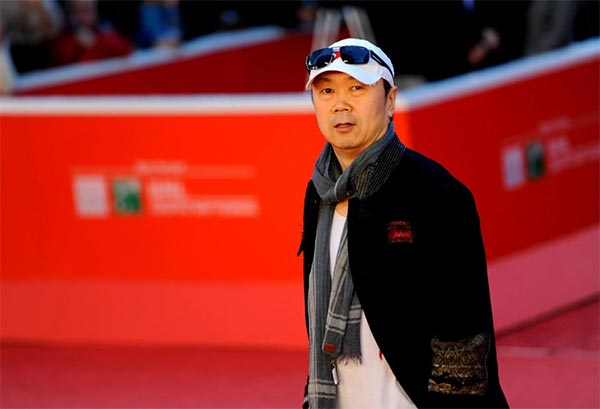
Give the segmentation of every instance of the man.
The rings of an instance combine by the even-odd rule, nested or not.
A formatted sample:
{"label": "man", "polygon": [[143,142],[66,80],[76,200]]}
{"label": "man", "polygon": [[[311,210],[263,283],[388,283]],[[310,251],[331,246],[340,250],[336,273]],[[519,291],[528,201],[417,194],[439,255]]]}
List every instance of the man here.
{"label": "man", "polygon": [[310,74],[306,87],[311,93],[318,125],[326,141],[306,190],[303,235],[299,253],[304,252],[305,313],[310,345],[309,377],[305,390],[304,407],[323,408],[508,407],[499,383],[492,316],[484,251],[476,207],[470,191],[439,164],[404,146],[395,134],[392,121],[397,93],[392,62],[383,51],[368,41],[349,38],[310,53],[305,64]]}

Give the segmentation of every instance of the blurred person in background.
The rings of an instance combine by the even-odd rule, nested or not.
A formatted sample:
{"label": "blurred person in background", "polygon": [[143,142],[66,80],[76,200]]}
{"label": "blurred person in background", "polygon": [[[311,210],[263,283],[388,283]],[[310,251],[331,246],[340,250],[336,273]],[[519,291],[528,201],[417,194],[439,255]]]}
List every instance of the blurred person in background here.
{"label": "blurred person in background", "polygon": [[436,81],[505,62],[522,56],[526,15],[528,0],[513,2],[486,0],[448,0],[406,1],[348,0],[343,2],[323,0],[306,2],[310,9],[323,10],[342,10],[351,6],[365,11],[367,23],[372,32],[371,36],[361,35],[360,38],[371,39],[387,50],[392,59],[404,62],[396,74],[396,85],[405,88],[430,81]]}
{"label": "blurred person in background", "polygon": [[181,25],[181,19],[179,5],[179,0],[144,0],[139,7],[139,29],[137,37],[137,44],[143,48],[175,48],[180,45],[183,37],[183,31]]}
{"label": "blurred person in background", "polygon": [[528,1],[458,0],[433,0],[429,1],[361,1],[371,19],[376,40],[381,47],[388,50],[393,61],[403,61],[396,74],[420,76],[425,82],[437,81],[495,65],[517,58],[522,55]]}
{"label": "blurred person in background", "polygon": [[139,27],[139,10],[142,0],[128,0],[124,1],[110,0],[98,0],[97,5],[98,19],[103,22],[109,22],[111,26],[123,36],[127,38],[131,43],[136,44]]}
{"label": "blurred person in background", "polygon": [[128,39],[112,28],[109,23],[101,22],[98,17],[97,4],[96,0],[65,0],[65,5],[67,16],[67,23],[61,32],[50,43],[52,62],[56,66],[80,62],[91,61],[114,57],[126,56],[134,51],[134,45]]}
{"label": "blurred person in background", "polygon": [[[581,12],[591,11],[587,9],[589,1],[574,0],[568,1],[544,0],[533,0],[530,5],[528,10],[527,31],[524,49],[524,54],[529,55],[551,50],[568,45],[577,39],[577,19]],[[600,18],[597,13],[596,19]]]}
{"label": "blurred person in background", "polygon": [[365,40],[349,38],[312,52],[305,61],[309,76],[306,88],[310,90],[318,126],[326,141],[316,163],[305,193],[302,237],[299,254],[304,253],[304,291],[306,324],[309,338],[309,372],[303,407],[313,408],[509,407],[499,383],[494,331],[485,253],[475,201],[470,190],[439,164],[403,145],[395,133],[392,120],[398,88],[394,86],[394,68],[391,60],[380,48]]}
{"label": "blurred person in background", "polygon": [[8,42],[5,35],[3,33],[3,28],[2,20],[0,17],[0,95],[5,94],[9,94],[13,85],[14,79],[17,74],[13,64]]}
{"label": "blurred person in background", "polygon": [[295,13],[298,23],[298,29],[301,31],[309,31],[313,29],[315,23],[318,4],[318,0],[301,0],[295,8]]}
{"label": "blurred person in background", "polygon": [[246,1],[218,0],[214,1],[180,0],[179,7],[180,8],[185,39],[192,39],[199,36],[214,33],[255,27],[275,25],[287,29],[296,29],[302,24],[301,17],[297,14],[307,0],[265,1]]}
{"label": "blurred person in background", "polygon": [[64,18],[59,4],[54,0],[0,0],[0,17],[4,46],[9,48],[10,58],[14,67],[19,74],[35,70],[47,68],[51,65],[51,58],[49,44],[50,40],[57,34],[64,24]]}

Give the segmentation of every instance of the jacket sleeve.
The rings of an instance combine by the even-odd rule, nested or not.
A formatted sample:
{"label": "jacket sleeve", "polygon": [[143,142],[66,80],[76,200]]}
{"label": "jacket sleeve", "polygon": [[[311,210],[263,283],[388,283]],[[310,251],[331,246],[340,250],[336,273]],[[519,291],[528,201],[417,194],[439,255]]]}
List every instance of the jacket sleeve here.
{"label": "jacket sleeve", "polygon": [[[308,278],[312,263],[314,248],[314,241],[316,233],[316,229],[320,200],[312,182],[309,182],[306,189],[304,204],[302,233],[301,242],[297,254],[298,256],[303,255],[303,261],[304,304],[305,324],[307,336],[309,338],[309,324],[307,303],[308,301]],[[302,408],[309,409],[308,400],[308,385],[309,379],[307,375],[307,380],[304,389]]]}
{"label": "jacket sleeve", "polygon": [[432,258],[432,269],[436,271],[435,276],[438,282],[432,291],[435,315],[435,332],[431,340],[432,366],[428,388],[432,407],[509,407],[499,385],[494,332],[485,253],[478,214],[473,196],[464,185],[457,183],[442,192],[441,200],[436,202],[432,226],[437,257]]}

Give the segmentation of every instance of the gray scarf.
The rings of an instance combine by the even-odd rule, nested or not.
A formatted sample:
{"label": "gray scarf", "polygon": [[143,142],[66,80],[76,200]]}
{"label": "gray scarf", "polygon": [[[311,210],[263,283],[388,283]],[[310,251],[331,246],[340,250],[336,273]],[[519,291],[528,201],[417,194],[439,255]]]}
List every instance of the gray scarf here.
{"label": "gray scarf", "polygon": [[362,309],[354,288],[348,260],[347,239],[347,225],[344,228],[332,278],[330,268],[329,243],[333,216],[337,203],[351,197],[363,200],[375,193],[385,182],[405,151],[405,147],[398,139],[390,122],[386,134],[361,153],[343,173],[330,143],[326,144],[316,163],[312,178],[315,187],[322,201],[317,227],[314,258],[309,280],[308,310],[309,318],[310,353],[308,396],[310,409],[335,408],[337,391],[337,381],[334,376],[336,358],[355,359],[361,360],[360,329]]}

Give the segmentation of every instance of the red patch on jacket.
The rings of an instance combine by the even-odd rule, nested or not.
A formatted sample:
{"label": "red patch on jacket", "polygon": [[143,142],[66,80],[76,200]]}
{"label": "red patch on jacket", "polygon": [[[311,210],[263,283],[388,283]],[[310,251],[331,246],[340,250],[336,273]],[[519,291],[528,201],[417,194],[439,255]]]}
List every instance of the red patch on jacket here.
{"label": "red patch on jacket", "polygon": [[387,237],[389,243],[414,243],[414,236],[412,227],[409,221],[393,221],[388,224],[387,231]]}

